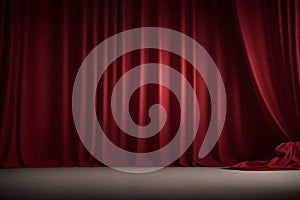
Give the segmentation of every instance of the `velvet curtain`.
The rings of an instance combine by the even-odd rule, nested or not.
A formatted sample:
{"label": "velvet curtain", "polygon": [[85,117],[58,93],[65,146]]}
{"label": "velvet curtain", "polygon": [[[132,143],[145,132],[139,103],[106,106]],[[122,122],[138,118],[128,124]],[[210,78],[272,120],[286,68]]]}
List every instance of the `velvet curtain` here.
{"label": "velvet curtain", "polygon": [[285,138],[286,142],[278,146],[273,154],[268,156],[267,160],[262,161],[242,162],[233,167],[251,169],[299,169],[299,163],[300,148],[299,144],[300,118],[300,112],[299,108],[300,98],[300,42],[299,38],[300,34],[299,30],[300,22],[300,6],[299,1],[275,1],[271,3],[267,2],[254,1],[251,5],[246,5],[236,0],[235,6],[237,19],[243,44],[244,52],[247,56],[248,64],[256,94],[261,107],[270,123]]}
{"label": "velvet curtain", "polygon": [[[134,94],[128,107],[135,122],[142,125],[147,123],[149,107],[155,103],[165,106],[168,116],[166,126],[158,135],[149,140],[132,138],[122,132],[116,125],[109,110],[103,110],[109,101],[112,87],[127,70],[143,63],[158,62],[171,66],[186,77],[196,92],[200,105],[201,118],[200,127],[195,140],[190,147],[173,165],[180,166],[231,166],[244,169],[299,168],[299,63],[299,3],[295,1],[133,1],[60,1],[8,0],[0,3],[0,166],[5,167],[97,166],[102,165],[85,149],[78,136],[72,116],[72,91],[76,75],[82,62],[92,49],[107,38],[123,31],[141,27],[164,27],[181,32],[191,37],[204,47],[215,62],[223,79],[227,96],[227,112],[225,124],[218,142],[206,157],[199,159],[198,154],[210,120],[210,101],[206,85],[201,76],[184,59],[165,51],[150,49],[143,49],[131,52],[118,58],[108,69],[99,83],[97,91],[97,114],[99,121],[107,132],[108,138],[124,149],[137,152],[148,152],[166,145],[178,127],[180,113],[174,95],[164,87],[153,85],[139,88]],[[242,162],[260,160],[255,162]]]}

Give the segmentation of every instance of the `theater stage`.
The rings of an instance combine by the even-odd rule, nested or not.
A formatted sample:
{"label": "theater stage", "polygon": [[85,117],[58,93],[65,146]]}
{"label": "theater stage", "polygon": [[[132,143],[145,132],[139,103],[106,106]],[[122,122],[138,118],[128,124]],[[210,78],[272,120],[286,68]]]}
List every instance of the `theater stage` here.
{"label": "theater stage", "polygon": [[263,171],[265,172],[241,171],[217,168],[192,167],[170,167],[155,172],[144,174],[129,174],[117,171],[104,167],[94,168],[44,168],[0,169],[0,199],[106,199],[288,199],[300,199],[300,171]]}

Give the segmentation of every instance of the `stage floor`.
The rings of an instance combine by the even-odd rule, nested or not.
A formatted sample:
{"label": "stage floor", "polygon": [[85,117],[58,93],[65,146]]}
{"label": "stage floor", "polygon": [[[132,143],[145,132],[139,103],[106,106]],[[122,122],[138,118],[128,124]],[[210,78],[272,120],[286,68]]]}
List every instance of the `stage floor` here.
{"label": "stage floor", "polygon": [[93,168],[41,168],[19,169],[0,169],[0,199],[106,199],[210,199],[300,199],[300,171],[267,171],[263,172],[241,171],[217,168],[191,167],[169,167],[155,172],[144,174],[129,174],[116,171],[105,167]]}

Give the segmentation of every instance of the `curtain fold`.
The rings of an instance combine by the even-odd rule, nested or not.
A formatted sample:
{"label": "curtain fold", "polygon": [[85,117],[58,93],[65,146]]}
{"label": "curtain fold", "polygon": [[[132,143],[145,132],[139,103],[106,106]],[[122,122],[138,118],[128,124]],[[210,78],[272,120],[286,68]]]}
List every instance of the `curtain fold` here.
{"label": "curtain fold", "polygon": [[[72,91],[77,72],[86,57],[99,43],[116,34],[131,29],[143,27],[163,27],[184,33],[199,43],[209,54],[216,64],[224,81],[227,97],[227,111],[225,124],[221,136],[212,151],[206,157],[199,159],[198,153],[210,121],[211,114],[209,93],[202,76],[194,70],[192,65],[179,56],[162,50],[142,49],[127,53],[114,61],[105,72],[98,85],[96,97],[97,103],[96,107],[98,120],[110,140],[124,149],[139,152],[145,152],[165,146],[176,132],[180,118],[180,110],[174,94],[164,87],[153,85],[144,86],[135,91],[128,106],[134,123],[147,125],[149,107],[156,103],[163,105],[168,115],[166,125],[161,132],[149,140],[130,137],[117,126],[113,118],[109,104],[113,87],[123,74],[134,67],[142,64],[157,62],[170,66],[178,72],[186,77],[197,95],[201,112],[200,125],[195,139],[190,148],[172,165],[179,166],[230,166],[241,169],[282,169],[299,167],[299,117],[300,80],[299,71],[300,50],[299,35],[299,1],[293,1],[195,1],[150,0],[68,1],[2,0],[0,6],[0,167],[7,167],[103,166],[86,149],[80,139],[74,124],[72,112]],[[183,136],[178,148],[182,148]],[[244,162],[242,161],[261,160],[256,162]],[[82,85],[82,90],[86,89],[87,85]],[[183,52],[185,43],[181,43]],[[86,114],[82,107],[82,115]],[[146,76],[141,73],[141,79]],[[122,107],[120,113],[124,112]]]}
{"label": "curtain fold", "polygon": [[252,169],[289,169],[300,169],[299,155],[300,109],[299,110],[300,96],[300,59],[300,33],[299,35],[300,17],[299,11],[300,5],[298,1],[255,1],[250,5],[246,5],[239,1],[235,1],[235,11],[241,38],[246,56],[248,61],[248,65],[259,103],[270,123],[284,137],[287,142],[281,144],[276,148],[274,153],[265,161],[244,162],[234,165],[233,168]]}

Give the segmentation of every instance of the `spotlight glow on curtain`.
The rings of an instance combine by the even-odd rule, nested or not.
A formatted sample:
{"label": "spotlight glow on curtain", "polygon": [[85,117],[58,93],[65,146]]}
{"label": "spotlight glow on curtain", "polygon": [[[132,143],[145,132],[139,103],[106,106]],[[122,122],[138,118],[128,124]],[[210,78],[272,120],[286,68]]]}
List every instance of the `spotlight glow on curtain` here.
{"label": "spotlight glow on curtain", "polygon": [[211,101],[205,81],[186,60],[179,56],[163,50],[147,49],[136,50],[123,55],[114,61],[105,72],[97,87],[97,117],[108,138],[124,149],[135,152],[148,152],[167,145],[177,131],[181,115],[178,103],[174,94],[164,87],[153,84],[141,87],[131,97],[129,107],[131,116],[137,124],[145,125],[149,122],[148,112],[151,105],[158,103],[166,109],[167,115],[166,124],[160,133],[148,139],[130,137],[119,129],[116,125],[108,105],[114,85],[124,73],[135,66],[147,63],[159,63],[170,66],[186,77],[197,94],[201,116],[199,128],[195,139],[190,148],[172,165],[181,166],[232,166],[241,169],[300,169],[300,163],[300,125],[300,49],[299,14],[300,6],[298,1],[165,1],[116,1],[64,1],[2,0],[0,7],[0,167],[102,166],[85,148],[79,139],[72,116],[72,91],[76,75],[82,62],[92,49],[109,37],[127,30],[144,27],[159,27],[171,29],[187,35],[202,45],[216,63],[224,82],[227,96],[227,114],[223,130],[218,142],[210,153],[206,157],[199,159],[198,153],[208,127],[211,115]]}

